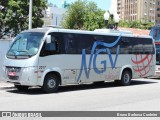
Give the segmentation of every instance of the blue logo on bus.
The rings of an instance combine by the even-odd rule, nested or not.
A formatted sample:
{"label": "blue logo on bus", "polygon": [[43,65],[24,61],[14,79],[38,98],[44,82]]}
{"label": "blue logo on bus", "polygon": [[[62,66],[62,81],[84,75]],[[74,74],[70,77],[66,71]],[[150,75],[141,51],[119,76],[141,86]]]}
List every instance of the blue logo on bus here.
{"label": "blue logo on bus", "polygon": [[[103,52],[104,54],[104,52],[108,53],[106,54],[109,58],[109,59],[112,69],[115,68],[119,53],[120,47],[120,45],[117,46],[116,55],[114,60],[113,61],[111,50],[110,52],[110,48],[114,47],[115,46],[116,46],[119,41],[121,37],[121,35],[114,41],[116,42],[111,43],[99,42],[97,41],[93,43],[95,44],[93,44],[91,52],[88,66],[87,67],[86,58],[86,50],[84,49],[82,50],[82,54],[81,67],[78,78],[77,77],[77,81],[79,81],[82,74],[83,69],[85,72],[85,74],[88,80],[90,73],[91,65],[93,62],[93,68],[95,72],[95,73],[100,74],[105,72],[107,67],[107,60],[105,60],[101,61],[102,66],[103,64],[103,69],[100,70],[97,68],[96,61],[98,55]],[[95,52],[95,55],[94,52],[97,46],[103,46],[107,48],[99,49]]]}

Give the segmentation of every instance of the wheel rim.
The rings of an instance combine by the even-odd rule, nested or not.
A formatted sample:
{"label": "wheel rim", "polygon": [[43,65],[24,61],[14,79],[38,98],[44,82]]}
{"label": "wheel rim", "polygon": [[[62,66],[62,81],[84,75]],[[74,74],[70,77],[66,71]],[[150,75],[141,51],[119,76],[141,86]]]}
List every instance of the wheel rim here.
{"label": "wheel rim", "polygon": [[127,83],[130,81],[130,77],[129,74],[125,74],[124,77],[124,82]]}
{"label": "wheel rim", "polygon": [[48,88],[50,88],[51,89],[55,87],[56,85],[56,83],[54,79],[52,79],[48,80],[48,84],[47,82]]}

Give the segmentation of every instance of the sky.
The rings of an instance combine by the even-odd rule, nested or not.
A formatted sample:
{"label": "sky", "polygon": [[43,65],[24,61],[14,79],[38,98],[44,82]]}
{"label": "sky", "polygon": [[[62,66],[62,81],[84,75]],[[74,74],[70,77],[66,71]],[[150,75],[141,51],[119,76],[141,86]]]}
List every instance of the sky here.
{"label": "sky", "polygon": [[[111,4],[111,0],[89,0],[87,1],[92,1],[96,3],[99,9],[100,8],[104,10],[109,10]],[[62,2],[63,0],[48,0],[48,3],[53,3],[53,6],[55,4],[59,7],[61,8],[62,6]],[[67,3],[72,3],[76,1],[77,0],[65,0]]]}

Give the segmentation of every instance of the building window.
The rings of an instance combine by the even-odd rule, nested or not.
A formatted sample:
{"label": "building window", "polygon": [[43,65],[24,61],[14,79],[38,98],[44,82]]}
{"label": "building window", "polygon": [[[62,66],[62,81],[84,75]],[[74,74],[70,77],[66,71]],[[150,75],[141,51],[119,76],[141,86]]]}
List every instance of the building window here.
{"label": "building window", "polygon": [[160,17],[160,14],[157,14],[157,17]]}

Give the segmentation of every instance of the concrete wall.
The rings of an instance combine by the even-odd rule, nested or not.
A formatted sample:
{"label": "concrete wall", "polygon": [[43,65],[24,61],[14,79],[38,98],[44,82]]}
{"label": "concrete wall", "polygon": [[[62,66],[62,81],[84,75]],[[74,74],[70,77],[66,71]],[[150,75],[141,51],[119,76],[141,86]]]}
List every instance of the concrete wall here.
{"label": "concrete wall", "polygon": [[8,50],[11,43],[11,40],[0,40],[0,80],[2,80],[2,69],[4,57],[7,51]]}

